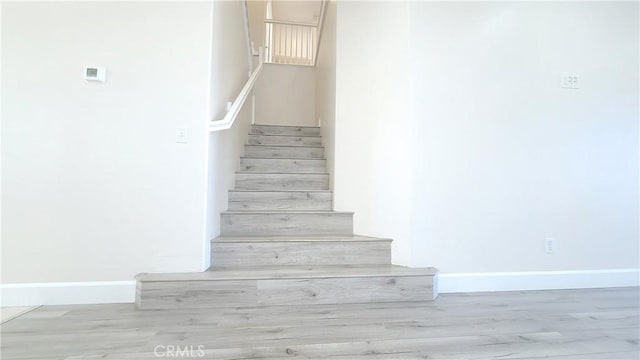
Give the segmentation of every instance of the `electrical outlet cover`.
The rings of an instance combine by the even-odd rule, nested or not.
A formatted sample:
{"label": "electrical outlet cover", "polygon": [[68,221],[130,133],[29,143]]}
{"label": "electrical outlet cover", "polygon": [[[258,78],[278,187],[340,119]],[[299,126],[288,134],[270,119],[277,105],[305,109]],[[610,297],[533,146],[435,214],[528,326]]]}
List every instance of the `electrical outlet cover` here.
{"label": "electrical outlet cover", "polygon": [[579,78],[577,74],[575,73],[562,72],[560,75],[560,87],[570,89],[578,89],[579,87]]}

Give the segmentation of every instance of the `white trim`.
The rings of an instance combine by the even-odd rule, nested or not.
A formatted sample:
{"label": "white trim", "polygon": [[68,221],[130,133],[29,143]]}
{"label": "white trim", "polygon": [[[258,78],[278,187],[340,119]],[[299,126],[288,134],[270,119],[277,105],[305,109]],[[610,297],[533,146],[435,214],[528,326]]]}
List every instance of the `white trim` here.
{"label": "white trim", "polygon": [[[479,273],[439,273],[436,279],[438,293],[505,291],[539,290],[593,288],[622,287],[640,286],[640,269],[611,269],[605,270],[521,272]],[[94,282],[25,283],[13,284],[0,284],[1,299],[0,306],[28,306],[78,304],[131,303],[135,302],[136,281],[100,281]]]}
{"label": "white trim", "polygon": [[313,64],[314,68],[316,66],[321,43],[323,30],[326,14],[326,10],[329,4],[328,5],[329,0],[322,0],[321,7],[321,12],[320,17],[318,23],[319,24],[316,42],[316,47],[314,56],[313,60]]}
{"label": "white trim", "polygon": [[640,269],[605,269],[601,270],[563,271],[517,272],[473,273],[438,273],[438,293],[475,292],[506,291],[593,288],[622,287],[640,286]]}
{"label": "white trim", "polygon": [[121,303],[132,303],[135,301],[136,281],[99,281],[97,282],[68,282],[46,283],[32,283],[0,284],[1,301],[0,302],[1,306],[26,306],[49,305],[82,304]]}
{"label": "white trim", "polygon": [[252,96],[252,101],[251,118],[251,123],[252,125],[255,124],[256,104],[256,97],[254,93]]}
{"label": "white trim", "polygon": [[251,70],[253,67],[253,47],[251,39],[248,8],[246,1],[241,1],[242,4],[245,32],[247,39],[247,53],[249,70],[248,72],[248,76],[251,76]]}

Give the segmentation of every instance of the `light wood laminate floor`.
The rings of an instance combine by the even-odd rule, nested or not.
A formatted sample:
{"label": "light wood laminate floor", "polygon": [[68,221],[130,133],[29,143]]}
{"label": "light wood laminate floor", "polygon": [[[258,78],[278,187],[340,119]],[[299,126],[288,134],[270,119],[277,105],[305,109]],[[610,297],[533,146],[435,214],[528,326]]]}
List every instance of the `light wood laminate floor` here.
{"label": "light wood laminate floor", "polygon": [[10,320],[36,308],[37,307],[30,306],[26,306],[24,307],[0,307],[0,324]]}
{"label": "light wood laminate floor", "polygon": [[[596,289],[465,294],[443,294],[436,302],[299,306],[279,306],[255,308],[137,311],[133,304],[44,306],[4,323],[1,330],[1,359],[118,359],[198,358],[215,359],[522,359],[639,359],[639,288],[618,288],[614,289]],[[180,354],[166,352],[171,346],[191,350]]]}

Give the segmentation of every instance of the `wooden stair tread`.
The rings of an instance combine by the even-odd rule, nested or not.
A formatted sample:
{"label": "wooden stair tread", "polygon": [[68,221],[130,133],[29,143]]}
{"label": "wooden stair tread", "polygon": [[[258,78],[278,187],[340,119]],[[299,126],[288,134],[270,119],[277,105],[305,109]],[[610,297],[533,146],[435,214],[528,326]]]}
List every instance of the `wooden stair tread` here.
{"label": "wooden stair tread", "polygon": [[[301,161],[315,161],[326,160],[326,158],[294,158],[280,157],[276,158],[270,157],[265,157],[245,156],[241,156],[240,159],[246,159],[257,160],[261,159],[266,160],[280,160]],[[273,146],[271,145],[261,145],[264,146]],[[258,146],[256,145],[251,145],[254,146]]]}
{"label": "wooden stair tread", "polygon": [[249,136],[264,136],[283,137],[297,137],[316,138],[321,138],[321,135],[310,135],[298,134],[300,135],[292,134],[249,134]]}
{"label": "wooden stair tread", "polygon": [[333,191],[331,190],[323,190],[313,189],[307,190],[297,189],[293,189],[271,190],[267,190],[259,189],[255,190],[251,189],[230,189],[229,192],[274,192],[278,193],[285,192],[285,193],[292,192],[303,192],[324,193],[330,193]]}
{"label": "wooden stair tread", "polygon": [[303,128],[318,129],[321,127],[317,126],[310,126],[290,125],[278,125],[260,124],[253,124],[251,125],[255,128],[265,127],[266,128]]}
{"label": "wooden stair tread", "polygon": [[275,147],[282,148],[280,147],[293,148],[324,148],[324,146],[310,145],[287,145],[281,144],[277,145],[269,144],[245,144],[245,146],[252,147]]}
{"label": "wooden stair tread", "polygon": [[219,236],[211,241],[215,243],[225,243],[230,242],[235,243],[244,242],[248,243],[259,242],[362,242],[366,241],[373,242],[389,242],[393,239],[372,237],[357,235],[301,235],[297,236],[293,235],[277,235],[273,236]]}
{"label": "wooden stair tread", "polygon": [[325,210],[315,210],[311,211],[307,210],[299,210],[301,211],[293,210],[259,210],[255,211],[224,211],[220,214],[233,215],[237,214],[241,215],[254,214],[354,214],[354,212],[341,211]]}
{"label": "wooden stair tread", "polygon": [[292,279],[345,278],[378,277],[395,277],[434,276],[438,271],[434,268],[410,268],[394,265],[368,265],[364,266],[344,265],[331,265],[329,266],[288,266],[284,268],[229,269],[219,268],[212,271],[185,273],[144,273],[136,275],[136,281],[145,282],[203,281],[240,280]]}
{"label": "wooden stair tread", "polygon": [[258,175],[265,175],[263,174],[272,175],[287,175],[285,176],[294,175],[305,175],[303,176],[310,175],[329,175],[329,173],[327,172],[289,172],[257,171],[236,171],[236,174]]}

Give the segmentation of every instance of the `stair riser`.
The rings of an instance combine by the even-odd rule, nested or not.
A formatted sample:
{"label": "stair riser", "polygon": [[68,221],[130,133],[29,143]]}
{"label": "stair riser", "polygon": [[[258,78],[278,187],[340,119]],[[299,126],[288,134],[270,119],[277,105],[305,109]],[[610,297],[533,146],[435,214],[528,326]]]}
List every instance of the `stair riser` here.
{"label": "stair riser", "polygon": [[322,173],[327,171],[326,160],[322,159],[261,159],[241,158],[240,171],[247,172],[269,172],[292,173]]}
{"label": "stair riser", "polygon": [[245,145],[245,157],[270,158],[285,158],[308,159],[320,159],[324,158],[324,149],[320,147],[303,147],[281,146]]}
{"label": "stair riser", "polygon": [[254,135],[249,135],[248,144],[253,145],[284,145],[307,146],[322,146],[321,142],[320,137],[297,136],[276,136]]}
{"label": "stair riser", "polygon": [[243,190],[329,190],[329,178],[328,174],[262,174],[258,173],[252,174],[238,173],[235,179],[235,188]]}
{"label": "stair riser", "polygon": [[253,125],[250,132],[251,135],[286,135],[309,136],[320,136],[320,128],[314,127],[305,127],[283,126],[269,126]]}
{"label": "stair riser", "polygon": [[434,276],[378,276],[372,277],[293,279],[237,280],[182,281],[166,282],[138,282],[136,303],[140,309],[214,308],[224,308],[248,306],[295,305],[305,305],[364,303],[414,301],[431,301],[437,297],[437,293],[434,289]]}
{"label": "stair riser", "polygon": [[329,192],[306,192],[302,191],[288,192],[241,192],[229,191],[229,203],[228,208],[230,211],[243,210],[250,211],[273,210],[298,210],[327,211],[332,209],[332,194]]}
{"label": "stair riser", "polygon": [[235,267],[276,266],[305,265],[370,265],[389,264],[391,260],[391,247],[390,241],[348,242],[333,241],[311,242],[288,242],[275,241],[271,242],[246,242],[234,243],[230,242],[220,243],[212,242],[211,267]]}
{"label": "stair riser", "polygon": [[221,214],[221,235],[226,236],[275,235],[351,235],[353,231],[353,214],[349,213],[338,213],[329,212],[325,213],[288,213],[284,214],[276,213],[260,213],[256,214],[250,213],[243,214],[239,213],[230,214],[226,213]]}

